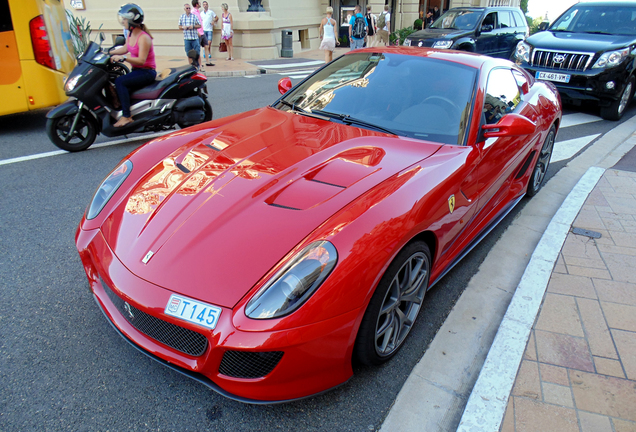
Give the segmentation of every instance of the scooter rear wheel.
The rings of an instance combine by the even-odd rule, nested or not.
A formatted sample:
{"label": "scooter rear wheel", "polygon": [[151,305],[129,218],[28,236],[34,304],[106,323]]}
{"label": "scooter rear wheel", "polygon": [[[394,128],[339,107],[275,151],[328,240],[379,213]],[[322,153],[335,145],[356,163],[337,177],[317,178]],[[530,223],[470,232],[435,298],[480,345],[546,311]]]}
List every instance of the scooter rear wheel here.
{"label": "scooter rear wheel", "polygon": [[70,152],[76,152],[85,150],[96,140],[97,132],[94,122],[82,115],[79,118],[73,135],[69,137],[69,133],[72,125],[75,118],[76,114],[73,114],[56,118],[47,119],[46,130],[47,134],[50,139],[57,147]]}

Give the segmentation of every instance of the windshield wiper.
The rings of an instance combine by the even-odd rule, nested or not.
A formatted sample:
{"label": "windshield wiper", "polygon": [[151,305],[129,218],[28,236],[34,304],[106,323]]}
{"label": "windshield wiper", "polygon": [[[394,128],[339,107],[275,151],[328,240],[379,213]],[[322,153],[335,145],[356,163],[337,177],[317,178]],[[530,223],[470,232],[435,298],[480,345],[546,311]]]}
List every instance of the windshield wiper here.
{"label": "windshield wiper", "polygon": [[354,125],[376,130],[382,132],[387,133],[393,135],[398,135],[398,133],[394,131],[360,119],[355,118],[345,114],[341,114],[333,113],[321,110],[315,109],[311,112],[320,114],[326,116],[330,118],[337,119],[348,125],[354,124]]}
{"label": "windshield wiper", "polygon": [[605,32],[599,31],[586,31],[581,33],[592,34],[597,34],[608,35],[612,35],[612,33]]}
{"label": "windshield wiper", "polygon": [[303,108],[298,106],[297,107],[295,103],[291,103],[283,99],[279,102],[281,103],[293,109],[291,110],[297,112],[305,113],[309,114],[310,112]]}

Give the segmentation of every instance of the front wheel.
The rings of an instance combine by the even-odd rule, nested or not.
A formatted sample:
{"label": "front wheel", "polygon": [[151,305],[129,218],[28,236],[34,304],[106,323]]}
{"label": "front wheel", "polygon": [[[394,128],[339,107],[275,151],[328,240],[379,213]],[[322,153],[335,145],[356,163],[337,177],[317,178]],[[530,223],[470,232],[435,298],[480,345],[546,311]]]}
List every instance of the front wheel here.
{"label": "front wheel", "polygon": [[213,116],[213,111],[211,105],[207,99],[205,99],[204,102],[204,122],[207,122],[212,120]]}
{"label": "front wheel", "polygon": [[623,115],[627,107],[631,101],[634,94],[634,87],[635,79],[632,75],[627,82],[619,99],[611,103],[609,107],[602,107],[600,113],[602,118],[608,120],[612,120],[616,121],[620,119]]}
{"label": "front wheel", "polygon": [[555,125],[552,125],[542,147],[527,187],[527,195],[531,197],[535,196],[540,190],[544,184],[545,178],[550,162],[556,136],[556,129]]}
{"label": "front wheel", "polygon": [[381,280],[371,300],[361,323],[354,349],[356,357],[363,365],[378,365],[387,361],[397,353],[411,330],[420,310],[429,282],[431,263],[431,255],[428,245],[420,240],[409,244],[400,252],[388,268]]}
{"label": "front wheel", "polygon": [[94,122],[89,119],[83,114],[80,115],[72,135],[69,134],[71,128],[77,114],[71,114],[60,117],[47,119],[46,128],[47,135],[56,146],[64,150],[71,152],[76,152],[85,150],[96,140],[97,132]]}

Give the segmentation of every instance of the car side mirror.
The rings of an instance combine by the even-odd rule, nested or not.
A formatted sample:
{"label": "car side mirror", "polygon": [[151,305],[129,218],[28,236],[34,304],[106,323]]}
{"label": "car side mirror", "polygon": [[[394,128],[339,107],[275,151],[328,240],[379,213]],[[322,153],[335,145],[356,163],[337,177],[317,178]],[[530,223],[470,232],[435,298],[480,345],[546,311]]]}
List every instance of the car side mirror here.
{"label": "car side mirror", "polygon": [[484,138],[504,137],[523,136],[532,134],[536,129],[536,124],[525,117],[518,114],[511,113],[504,116],[495,124],[487,124],[482,126],[482,129]]}
{"label": "car side mirror", "polygon": [[493,25],[492,25],[486,24],[488,25],[482,25],[481,28],[481,32],[484,33],[492,32],[493,28],[494,28]]}
{"label": "car side mirror", "polygon": [[121,36],[117,36],[114,43],[114,46],[121,46],[125,45],[126,42],[125,37],[120,35]]}
{"label": "car side mirror", "polygon": [[540,23],[538,27],[538,31],[546,31],[549,26],[549,21],[544,21]]}
{"label": "car side mirror", "polygon": [[278,89],[282,96],[283,95],[291,89],[292,87],[291,79],[289,77],[285,77],[281,79],[280,79],[278,83]]}

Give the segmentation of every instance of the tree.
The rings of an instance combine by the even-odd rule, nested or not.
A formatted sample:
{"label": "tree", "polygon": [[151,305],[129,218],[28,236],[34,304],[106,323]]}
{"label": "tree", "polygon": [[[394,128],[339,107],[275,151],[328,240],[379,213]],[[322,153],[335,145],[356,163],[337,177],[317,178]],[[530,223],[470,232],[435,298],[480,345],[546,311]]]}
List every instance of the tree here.
{"label": "tree", "polygon": [[530,0],[520,0],[520,9],[525,13],[523,14],[527,14],[528,10],[528,1]]}

